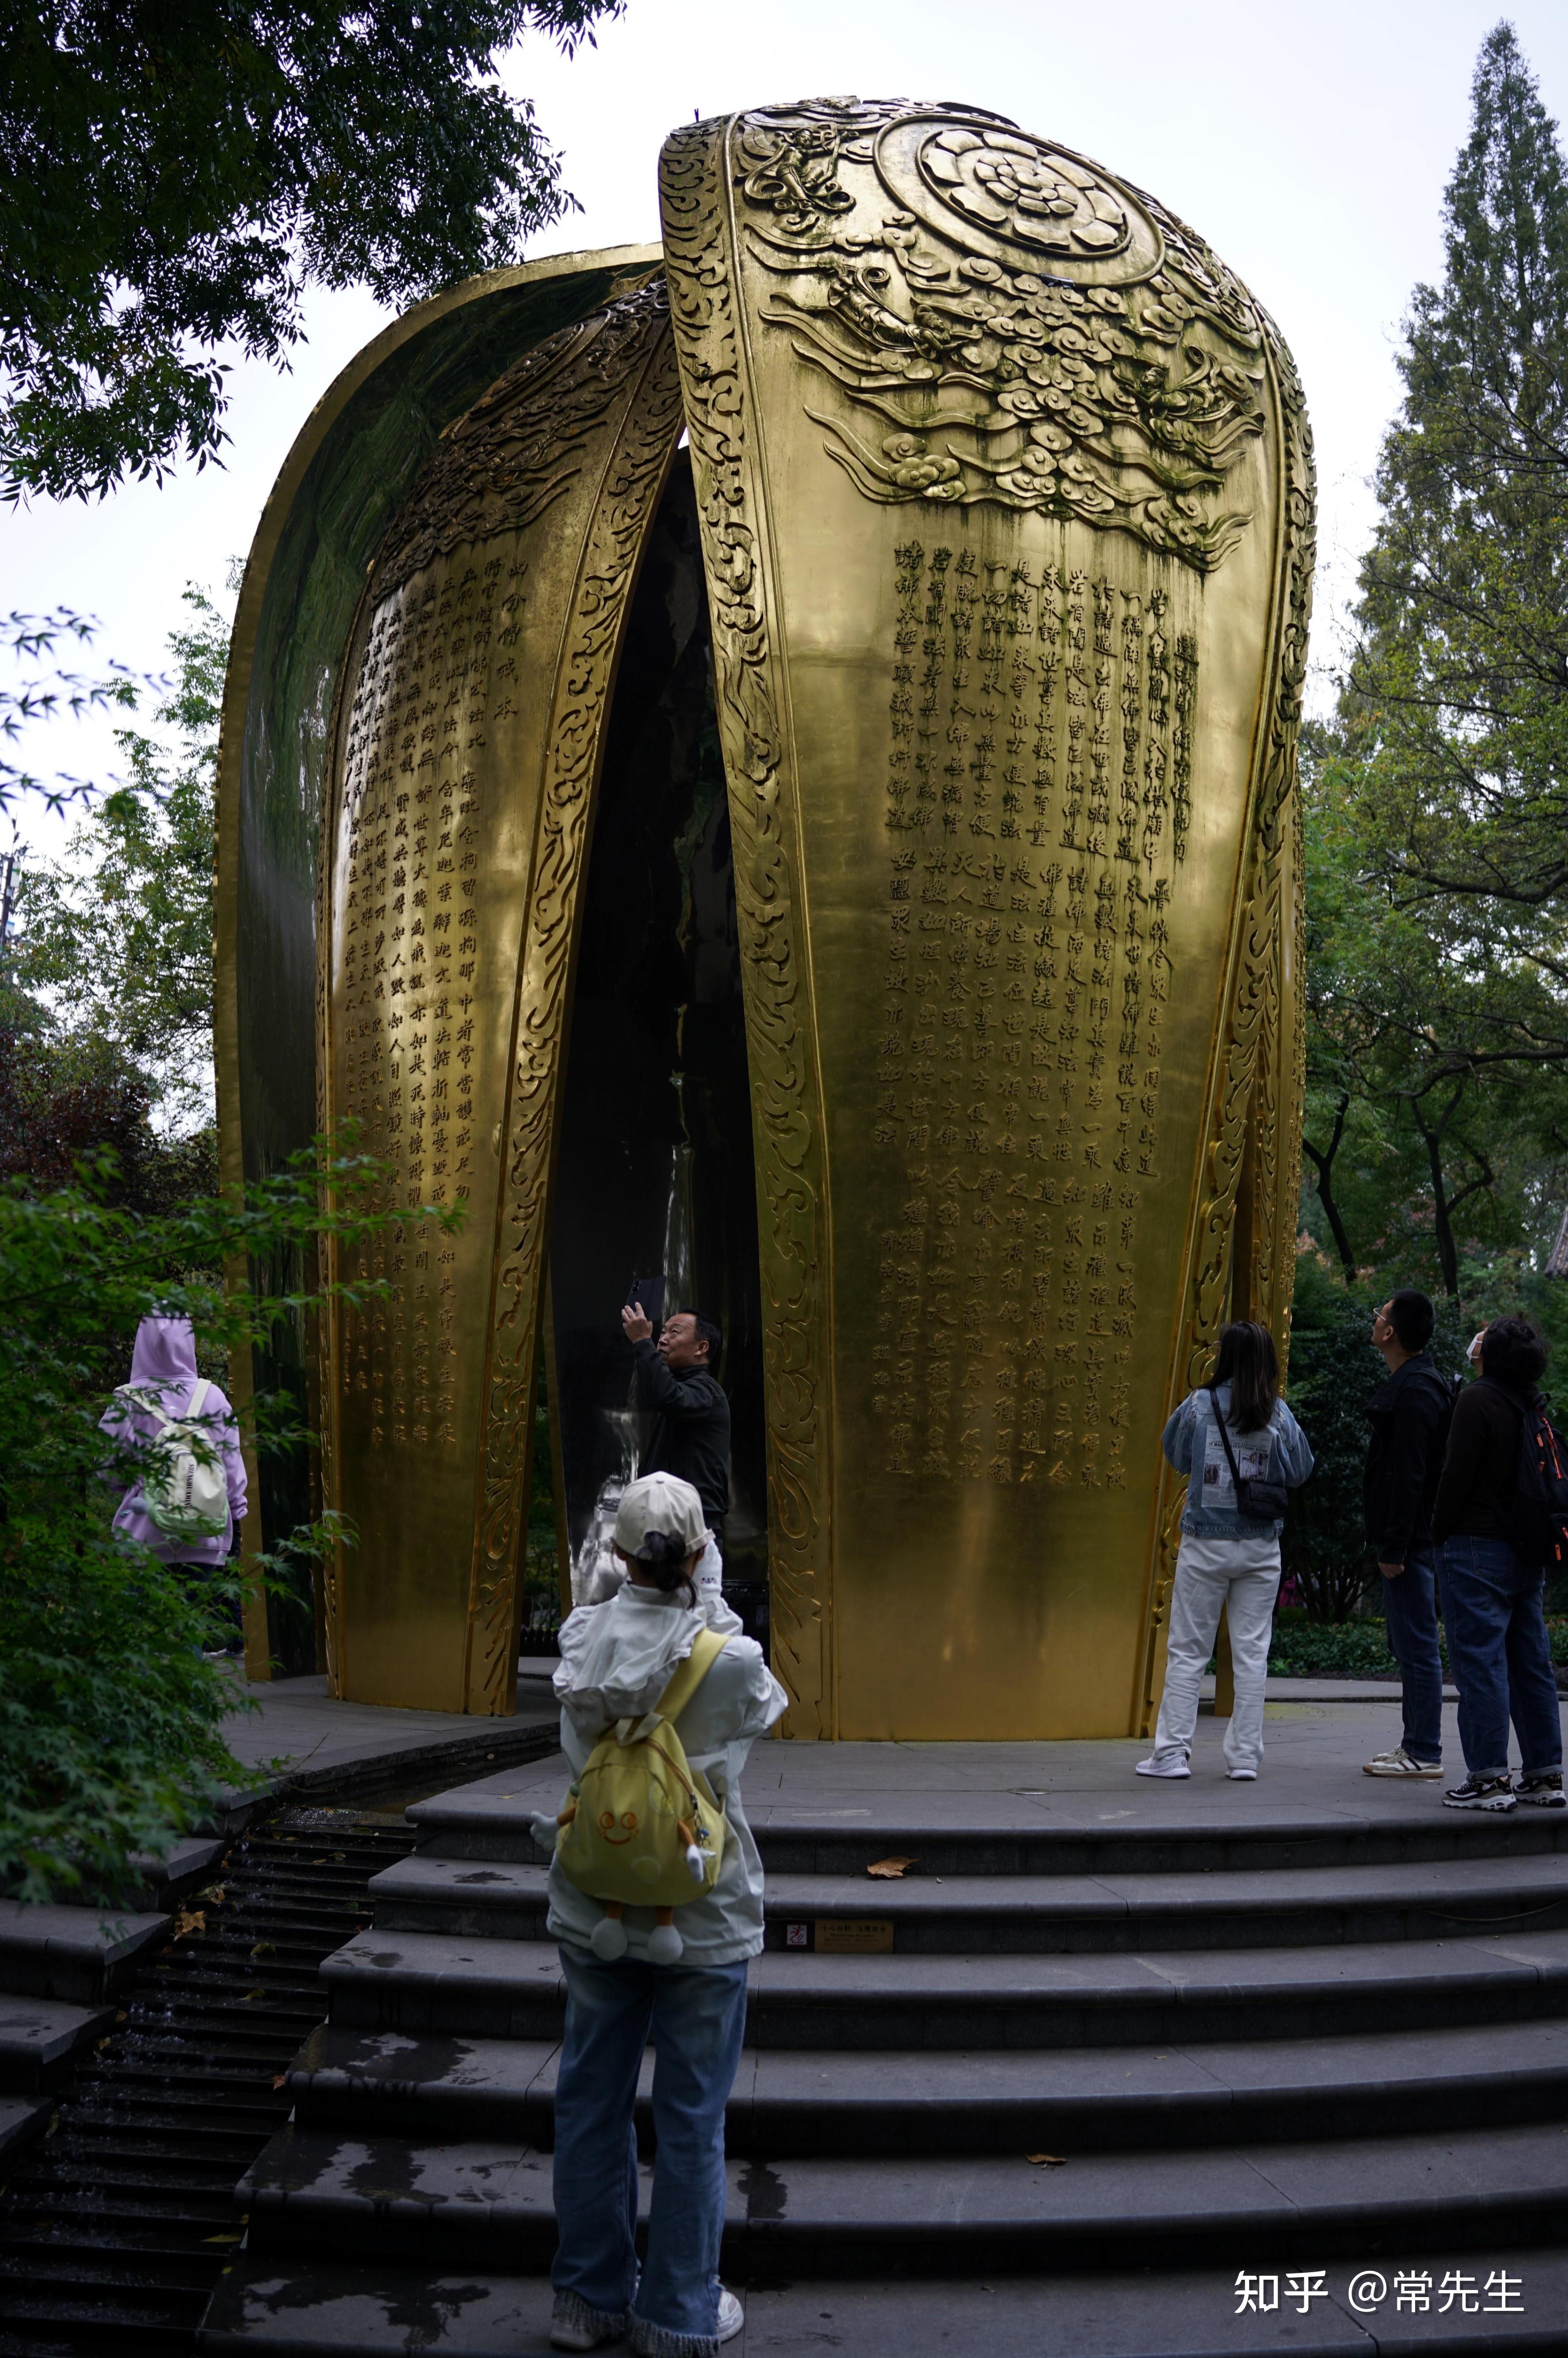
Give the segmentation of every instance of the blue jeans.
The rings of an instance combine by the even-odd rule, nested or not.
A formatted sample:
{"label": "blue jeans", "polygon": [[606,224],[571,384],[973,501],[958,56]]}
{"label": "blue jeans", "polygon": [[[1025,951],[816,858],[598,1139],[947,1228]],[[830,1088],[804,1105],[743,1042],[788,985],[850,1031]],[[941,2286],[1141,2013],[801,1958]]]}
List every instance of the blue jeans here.
{"label": "blue jeans", "polygon": [[1410,1549],[1403,1572],[1394,1577],[1381,1576],[1388,1643],[1402,1672],[1403,1747],[1411,1758],[1435,1765],[1442,1758],[1442,1668],[1436,1613],[1436,1560],[1431,1547]]}
{"label": "blue jeans", "polygon": [[1519,1565],[1507,1541],[1454,1535],[1443,1545],[1442,1595],[1451,1667],[1459,1691],[1458,1726],[1466,1768],[1475,1776],[1500,1775],[1508,1769],[1509,1718],[1518,1736],[1524,1774],[1562,1766],[1561,1719],[1543,1611],[1544,1576],[1541,1567]]}
{"label": "blue jeans", "polygon": [[[738,2067],[745,2019],[747,1964],[701,1967],[657,1966],[629,1958],[607,1963],[565,1942],[558,1949],[568,1989],[568,2011],[556,2093],[554,2190],[558,2235],[551,2283],[606,2316],[635,2307],[638,2319],[680,2342],[716,2348],[719,2249],[725,2213],[724,2113]],[[651,2036],[655,2051],[652,2102],[656,2148],[645,2265],[638,2281],[634,2245],[638,2185],[633,2107],[641,2062]]]}

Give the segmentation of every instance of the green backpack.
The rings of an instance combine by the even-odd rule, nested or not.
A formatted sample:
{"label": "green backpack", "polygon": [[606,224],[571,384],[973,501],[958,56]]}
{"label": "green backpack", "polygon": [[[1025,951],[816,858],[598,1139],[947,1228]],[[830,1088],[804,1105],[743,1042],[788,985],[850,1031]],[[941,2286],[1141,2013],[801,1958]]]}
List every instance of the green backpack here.
{"label": "green backpack", "polygon": [[[562,1871],[579,1890],[607,1905],[608,1924],[595,1929],[594,1952],[608,1959],[624,1953],[625,1941],[619,1920],[623,1906],[654,1907],[662,1932],[670,1933],[670,1910],[714,1890],[721,1866],[727,1829],[725,1814],[704,1777],[691,1769],[676,1725],[729,1639],[705,1629],[697,1638],[691,1655],[675,1672],[654,1711],[644,1715],[627,1742],[607,1729],[572,1785],[557,1823],[555,1854]],[[649,1952],[654,1962],[673,1962],[682,1948],[678,1935],[662,1939],[656,1931]]]}

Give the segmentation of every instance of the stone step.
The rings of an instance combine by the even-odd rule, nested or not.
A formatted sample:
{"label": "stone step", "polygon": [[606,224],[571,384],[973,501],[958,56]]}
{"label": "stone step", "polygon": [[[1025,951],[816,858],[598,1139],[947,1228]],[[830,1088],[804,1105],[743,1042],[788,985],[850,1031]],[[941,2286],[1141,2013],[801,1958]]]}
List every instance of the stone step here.
{"label": "stone step", "polygon": [[140,1869],[147,1906],[170,1909],[211,1880],[228,1846],[228,1835],[188,1837],[173,1844],[160,1858],[139,1853],[132,1863]]}
{"label": "stone step", "polygon": [[[853,1935],[848,1928],[885,1926],[893,1953],[1066,1953],[1324,1944],[1434,1939],[1465,1928],[1537,1931],[1568,1927],[1568,1855],[1549,1853],[1509,1860],[1403,1861],[1381,1866],[1215,1871],[1200,1876],[1168,1873],[947,1877],[910,1874],[901,1880],[783,1874],[769,1877],[766,1888],[767,1947],[807,1947]],[[460,1859],[421,1853],[383,1869],[371,1884],[377,1929],[537,1941],[546,1938],[547,1866]]]}
{"label": "stone step", "polygon": [[[726,2347],[726,2358],[820,2358],[838,2349],[860,2358],[1370,2358],[1376,2353],[1477,2358],[1482,2352],[1560,2358],[1568,2299],[1568,2254],[1541,2250],[1509,2255],[1469,2245],[1346,2258],[1322,2270],[1324,2298],[1289,2294],[1281,2277],[1273,2310],[1238,2312],[1236,2273],[1195,2269],[1114,2277],[1000,2276],[993,2282],[795,2282],[741,2288],[747,2320],[743,2336]],[[222,2280],[198,2342],[201,2358],[403,2358],[413,2350],[433,2358],[547,2358],[551,2292],[545,2277],[468,2271],[448,2275],[244,2253]],[[1383,2296],[1363,2312],[1351,2307],[1350,2283],[1370,2271]],[[1428,2310],[1398,2308],[1400,2278],[1413,2282]],[[1268,2251],[1249,2261],[1249,2274],[1269,2269]],[[1444,2279],[1454,2280],[1442,2309]]]}
{"label": "stone step", "polygon": [[[1541,2022],[1170,2050],[1109,2047],[971,2053],[744,2050],[727,2118],[727,2149],[741,2158],[957,2156],[1039,2149],[1076,2153],[1377,2136],[1397,2120],[1403,2134],[1561,2120],[1568,2115],[1568,2017]],[[559,2049],[550,2041],[425,2037],[324,2026],[311,2034],[288,2074],[297,2123],[306,2128],[418,2140],[470,2138],[550,2147]],[[646,2133],[652,2055],[645,2059],[638,2119]]]}
{"label": "stone step", "polygon": [[[891,1852],[912,1855],[923,1877],[989,1877],[1169,1873],[1384,1865],[1401,1860],[1502,1860],[1568,1851],[1568,1813],[1517,1810],[1503,1817],[1444,1809],[1440,1787],[1366,1780],[1361,1804],[1316,1809],[1271,1801],[1266,1785],[1221,1784],[1212,1801],[1186,1784],[1153,1788],[1130,1776],[1128,1805],[1112,1813],[1085,1800],[1080,1818],[1069,1814],[1073,1796],[977,1795],[972,1812],[956,1796],[940,1816],[920,1795],[897,1812],[878,1793],[875,1805],[816,1812],[798,1805],[767,1804],[748,1790],[748,1814],[769,1875],[864,1876],[868,1865]],[[496,1779],[412,1803],[406,1814],[418,1830],[420,1855],[533,1866],[541,1859],[529,1828],[535,1811],[555,1814],[567,1775],[560,1760],[517,1776],[514,1791],[498,1790]]]}
{"label": "stone step", "polygon": [[13,2158],[46,2125],[53,2106],[48,2099],[22,2096],[0,2096],[0,2163]]}
{"label": "stone step", "polygon": [[[860,2160],[820,2158],[729,2162],[723,2267],[742,2277],[854,2277],[874,2272],[986,2278],[994,2271],[1192,2266],[1256,2269],[1262,2248],[1294,2266],[1318,2266],[1365,2249],[1407,2245],[1516,2249],[1559,2236],[1568,2193],[1568,2127],[1557,2123],[1454,2134],[1266,2145],[1234,2150],[1066,2156],[1057,2167],[1014,2156]],[[555,2243],[550,2155],[507,2141],[419,2144],[290,2126],[276,2136],[237,2189],[254,2255],[316,2253],[395,2266],[543,2269]],[[652,2169],[638,2172],[644,2212]]]}
{"label": "stone step", "polygon": [[124,1987],[145,1952],[168,1940],[170,1925],[168,1915],[65,1904],[29,1905],[15,1900],[0,1900],[0,1990],[11,1996],[50,1998],[79,2006],[100,2004]]}
{"label": "stone step", "polygon": [[[1317,2037],[1542,2018],[1568,2011],[1568,1932],[1551,1931],[1344,1946],[1062,1957],[988,1954],[918,1956],[764,1952],[752,1966],[747,2039],[758,2048],[886,2050],[1068,2047]],[[332,2021],[340,2026],[532,2039],[558,2037],[565,1996],[553,1943],[374,1931],[359,1934],[322,1963]]]}
{"label": "stone step", "polygon": [[53,2085],[70,2068],[73,2057],[114,2028],[115,2010],[113,2006],[82,2007],[52,1998],[0,1996],[0,2091],[27,2098]]}

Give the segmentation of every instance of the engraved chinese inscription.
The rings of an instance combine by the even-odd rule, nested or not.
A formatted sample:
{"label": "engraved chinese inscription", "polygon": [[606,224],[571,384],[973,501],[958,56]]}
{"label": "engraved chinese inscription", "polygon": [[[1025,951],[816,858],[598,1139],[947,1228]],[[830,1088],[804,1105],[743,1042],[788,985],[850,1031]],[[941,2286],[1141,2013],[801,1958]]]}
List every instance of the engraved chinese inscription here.
{"label": "engraved chinese inscription", "polygon": [[[474,1012],[481,947],[477,895],[486,817],[480,754],[491,722],[510,709],[522,568],[497,557],[383,601],[373,617],[345,729],[341,839],[338,1110],[357,1120],[365,1144],[390,1165],[393,1201],[459,1205],[470,1195],[476,1152]],[[389,1281],[391,1297],[344,1319],[345,1390],[362,1397],[373,1448],[453,1442],[456,1249],[452,1238],[418,1233],[403,1241],[377,1241],[360,1266],[363,1276]]]}
{"label": "engraved chinese inscription", "polygon": [[912,542],[898,548],[885,822],[888,850],[887,957],[876,1053],[873,1145],[886,1172],[891,1220],[881,1231],[871,1401],[891,1473],[1123,1488],[1130,1367],[1138,1332],[1135,1257],[1140,1210],[1159,1183],[1162,1026],[1172,987],[1169,909],[1189,829],[1196,650],[1160,586],[1135,592],[1087,572],[985,563],[969,551]]}

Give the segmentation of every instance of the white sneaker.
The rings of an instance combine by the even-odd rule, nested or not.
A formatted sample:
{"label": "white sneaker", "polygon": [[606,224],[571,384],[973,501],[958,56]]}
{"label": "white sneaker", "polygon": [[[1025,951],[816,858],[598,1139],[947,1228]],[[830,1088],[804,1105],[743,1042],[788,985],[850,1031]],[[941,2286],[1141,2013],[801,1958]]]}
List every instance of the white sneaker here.
{"label": "white sneaker", "polygon": [[1174,1761],[1163,1761],[1157,1756],[1152,1756],[1136,1764],[1135,1772],[1143,1777],[1175,1779],[1189,1779],[1191,1772],[1185,1756]]}
{"label": "white sneaker", "polygon": [[744,2323],[744,2313],[742,2305],[736,2295],[721,2286],[719,2295],[716,2331],[716,2339],[720,2344],[730,2342],[741,2332]]}
{"label": "white sneaker", "polygon": [[555,2295],[550,2336],[551,2349],[584,2353],[621,2340],[625,2329],[625,2313],[608,2315],[595,2310],[578,2295],[568,2292]]}
{"label": "white sneaker", "polygon": [[[745,2322],[742,2304],[733,2293],[720,2286],[714,2339],[720,2344],[732,2341],[741,2332]],[[633,2352],[643,2352],[650,2339],[662,2341],[667,2338],[662,2329],[643,2326],[634,2310],[629,2313],[628,2330]]]}
{"label": "white sneaker", "polygon": [[1258,1773],[1255,1768],[1241,1767],[1231,1767],[1227,1769],[1227,1779],[1238,1781],[1256,1781]]}
{"label": "white sneaker", "polygon": [[1441,1779],[1443,1772],[1441,1764],[1416,1760],[1401,1745],[1377,1755],[1364,1765],[1364,1773],[1373,1777]]}

